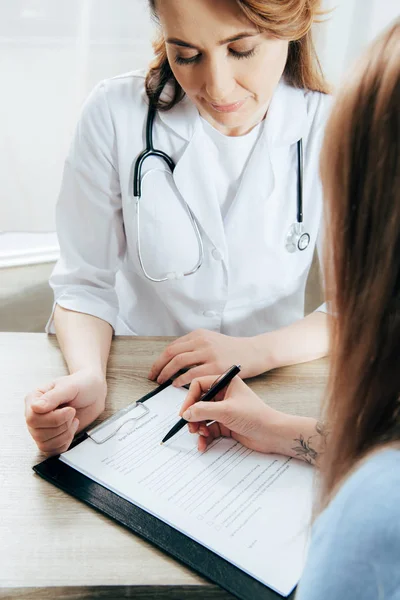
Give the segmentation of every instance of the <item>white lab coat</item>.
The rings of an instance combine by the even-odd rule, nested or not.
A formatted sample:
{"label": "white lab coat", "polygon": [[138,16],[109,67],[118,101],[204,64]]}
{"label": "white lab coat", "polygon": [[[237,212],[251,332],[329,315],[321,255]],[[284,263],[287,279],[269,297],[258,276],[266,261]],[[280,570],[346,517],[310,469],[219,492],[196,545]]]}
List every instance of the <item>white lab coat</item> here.
{"label": "white lab coat", "polygon": [[[199,222],[204,246],[204,263],[195,275],[155,284],[144,277],[138,262],[135,201],[132,189],[133,164],[145,145],[145,125],[148,105],[144,87],[144,73],[135,72],[104,81],[97,86],[85,104],[66,163],[56,215],[61,254],[50,280],[56,303],[68,309],[94,315],[110,323],[117,334],[158,335],[181,335],[200,327],[231,335],[250,336],[285,326],[303,317],[305,286],[321,224],[322,201],[319,177],[319,153],[330,100],[327,95],[295,89],[282,81],[275,92],[268,111],[265,126],[246,168],[236,197],[223,221],[212,177],[218,167],[218,156],[210,156],[204,149],[204,132],[197,109],[187,97],[170,111],[157,113],[154,125],[154,145],[170,155],[177,164],[172,179],[163,163],[157,159],[145,160],[141,210],[141,242],[143,259],[150,274],[156,277],[171,271],[181,272],[191,268],[198,259],[197,241],[181,199],[186,201]],[[297,153],[296,143],[302,137],[304,146],[304,222],[312,240],[306,251],[289,254],[285,248],[286,233],[296,218]],[[54,331],[51,317],[46,330]]]}

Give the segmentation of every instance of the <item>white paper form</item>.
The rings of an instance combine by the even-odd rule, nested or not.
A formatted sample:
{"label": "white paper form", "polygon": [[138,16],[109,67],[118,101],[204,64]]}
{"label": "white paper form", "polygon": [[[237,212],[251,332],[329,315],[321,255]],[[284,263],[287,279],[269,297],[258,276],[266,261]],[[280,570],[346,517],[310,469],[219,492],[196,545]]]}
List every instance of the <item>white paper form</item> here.
{"label": "white paper form", "polygon": [[[62,461],[202,544],[282,595],[287,596],[299,581],[305,558],[312,504],[313,480],[313,469],[305,463],[276,455],[266,455],[252,451],[230,438],[221,438],[214,441],[203,454],[197,451],[197,435],[191,435],[185,427],[163,446],[159,443],[178,418],[178,411],[186,395],[186,390],[169,387],[145,402],[150,411],[140,419],[125,426],[113,437],[101,445],[87,439],[61,456]],[[120,424],[117,419],[112,424],[115,429]]]}

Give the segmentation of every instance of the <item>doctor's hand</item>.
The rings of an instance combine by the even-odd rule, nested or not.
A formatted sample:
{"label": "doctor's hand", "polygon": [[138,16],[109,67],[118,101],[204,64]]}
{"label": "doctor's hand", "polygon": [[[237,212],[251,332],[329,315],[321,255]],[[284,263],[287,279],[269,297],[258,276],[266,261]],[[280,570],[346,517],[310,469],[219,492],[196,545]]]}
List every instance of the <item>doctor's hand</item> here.
{"label": "doctor's hand", "polygon": [[30,433],[40,451],[50,455],[59,454],[67,450],[77,432],[84,428],[100,415],[104,409],[107,387],[104,377],[97,372],[89,370],[81,370],[73,374],[59,378],[48,384],[38,388],[25,397],[25,418]]}
{"label": "doctor's hand", "polygon": [[[216,396],[215,401],[202,402],[200,398],[203,393],[207,391],[214,382],[218,376],[214,375],[196,379],[192,382],[187,396],[179,414],[189,422],[188,426],[191,433],[199,433],[198,449],[203,452],[213,440],[221,436],[226,437],[231,437],[250,449],[266,453],[279,453],[286,454],[288,443],[284,436],[286,419],[290,419],[289,415],[276,411],[264,403],[239,377],[235,377],[229,385]],[[206,421],[217,421],[207,426]]]}
{"label": "doctor's hand", "polygon": [[161,384],[183,369],[190,369],[174,380],[173,385],[177,387],[190,383],[194,378],[225,371],[233,364],[241,365],[241,377],[248,378],[259,374],[273,367],[266,364],[263,354],[260,350],[258,337],[233,337],[207,330],[199,329],[177,339],[169,344],[152,366],[149,375],[149,379],[154,380]]}

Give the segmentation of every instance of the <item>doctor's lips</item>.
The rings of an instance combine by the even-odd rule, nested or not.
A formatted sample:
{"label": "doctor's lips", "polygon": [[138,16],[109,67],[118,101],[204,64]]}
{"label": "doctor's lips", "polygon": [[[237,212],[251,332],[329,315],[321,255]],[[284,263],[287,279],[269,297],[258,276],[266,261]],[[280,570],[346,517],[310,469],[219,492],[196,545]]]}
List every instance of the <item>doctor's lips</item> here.
{"label": "doctor's lips", "polygon": [[245,102],[247,98],[244,99],[234,103],[224,105],[220,104],[209,103],[212,108],[218,112],[225,113],[235,112],[241,108]]}

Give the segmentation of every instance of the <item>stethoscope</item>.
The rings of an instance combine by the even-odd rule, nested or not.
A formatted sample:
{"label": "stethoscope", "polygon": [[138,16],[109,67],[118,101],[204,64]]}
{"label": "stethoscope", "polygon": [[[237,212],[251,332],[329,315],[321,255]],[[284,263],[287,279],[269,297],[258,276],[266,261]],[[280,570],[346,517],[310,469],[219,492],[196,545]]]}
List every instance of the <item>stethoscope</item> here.
{"label": "stethoscope", "polygon": [[296,250],[303,251],[309,246],[310,240],[310,234],[304,231],[303,218],[303,149],[302,138],[297,143],[297,221],[291,225],[287,234],[285,242],[285,248],[290,253],[296,252]]}
{"label": "stethoscope", "polygon": [[[195,233],[199,253],[197,262],[191,269],[184,272],[168,272],[165,277],[159,278],[152,277],[147,271],[142,258],[140,238],[140,205],[142,185],[142,170],[144,161],[150,157],[158,157],[164,161],[172,174],[175,168],[175,164],[171,157],[162,151],[154,148],[153,143],[153,127],[156,110],[150,103],[148,111],[146,125],[146,148],[140,153],[135,162],[133,180],[133,194],[136,199],[137,231],[137,252],[139,263],[143,273],[148,280],[155,282],[162,282],[173,279],[180,279],[196,273],[203,263],[204,259],[204,248],[199,226],[196,218],[188,204],[184,200],[184,205]],[[297,143],[297,221],[290,226],[285,241],[285,247],[288,252],[304,251],[310,244],[310,235],[304,231],[303,220],[303,151],[302,138]]]}

